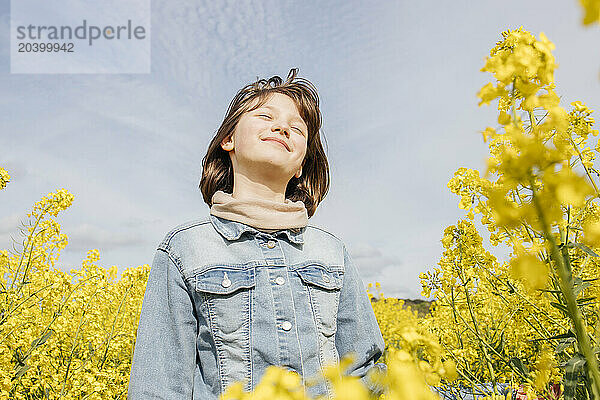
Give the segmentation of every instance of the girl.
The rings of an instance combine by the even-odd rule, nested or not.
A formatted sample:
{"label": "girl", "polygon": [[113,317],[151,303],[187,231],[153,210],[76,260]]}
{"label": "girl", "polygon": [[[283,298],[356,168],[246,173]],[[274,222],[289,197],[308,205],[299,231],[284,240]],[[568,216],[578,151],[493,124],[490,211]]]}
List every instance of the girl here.
{"label": "girl", "polygon": [[[339,361],[341,356],[353,352],[355,360],[348,370],[374,392],[380,390],[366,376],[372,368],[385,369],[385,363],[374,364],[383,354],[384,342],[364,286],[343,242],[331,233],[307,223],[329,188],[329,166],[320,140],[321,116],[317,91],[309,81],[296,77],[297,69],[292,69],[284,83],[278,75],[243,87],[232,100],[224,120],[210,144],[204,160],[200,187],[205,201],[210,207],[210,217],[181,224],[169,232],[158,246],[149,276],[142,306],[130,376],[128,399],[216,399],[231,383],[245,381],[245,391],[254,389],[268,365],[282,366],[306,378],[319,376],[324,366]],[[308,395],[332,397],[332,391],[327,383],[307,387]]]}

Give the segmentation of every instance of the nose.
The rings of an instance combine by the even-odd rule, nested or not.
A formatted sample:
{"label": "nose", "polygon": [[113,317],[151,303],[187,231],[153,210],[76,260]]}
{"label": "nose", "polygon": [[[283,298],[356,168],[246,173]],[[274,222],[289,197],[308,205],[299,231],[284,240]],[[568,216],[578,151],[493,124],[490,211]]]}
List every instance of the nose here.
{"label": "nose", "polygon": [[272,127],[272,131],[275,132],[282,134],[288,138],[289,138],[289,133],[290,129],[289,125],[279,120],[274,122]]}

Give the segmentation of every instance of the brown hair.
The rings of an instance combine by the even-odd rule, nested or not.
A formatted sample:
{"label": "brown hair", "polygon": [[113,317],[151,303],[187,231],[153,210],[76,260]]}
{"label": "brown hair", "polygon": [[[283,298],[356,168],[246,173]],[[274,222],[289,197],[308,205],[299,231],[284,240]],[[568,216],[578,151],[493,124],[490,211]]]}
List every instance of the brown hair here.
{"label": "brown hair", "polygon": [[[220,148],[222,140],[232,135],[242,115],[263,105],[273,93],[280,93],[286,95],[292,99],[298,108],[301,117],[308,127],[307,151],[302,166],[302,174],[300,178],[292,177],[287,185],[285,197],[293,201],[302,201],[305,205],[309,218],[314,214],[318,205],[324,198],[329,188],[329,165],[320,138],[320,131],[322,123],[317,90],[312,83],[305,79],[296,77],[298,69],[292,67],[285,82],[278,76],[274,76],[269,79],[260,79],[242,88],[235,96],[231,102],[222,123],[208,147],[207,153],[202,160],[202,175],[199,187],[206,203],[212,207],[212,196],[218,189],[228,193],[233,193],[233,169],[228,152]],[[254,107],[250,106],[256,98],[258,102]]]}

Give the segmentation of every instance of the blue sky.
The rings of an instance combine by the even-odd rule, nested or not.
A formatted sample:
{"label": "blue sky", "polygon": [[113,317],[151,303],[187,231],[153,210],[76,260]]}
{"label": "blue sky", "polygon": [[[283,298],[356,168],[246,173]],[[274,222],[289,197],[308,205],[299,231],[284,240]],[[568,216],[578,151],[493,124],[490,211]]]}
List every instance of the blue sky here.
{"label": "blue sky", "polygon": [[479,70],[502,31],[522,26],[537,36],[543,31],[555,45],[557,91],[564,107],[579,99],[596,111],[600,103],[600,28],[581,26],[582,11],[576,1],[399,1],[364,2],[346,1],[220,1],[152,2],[151,74],[11,74],[9,54],[10,2],[0,1],[0,164],[12,175],[12,182],[0,194],[0,248],[9,248],[20,221],[39,197],[63,187],[75,195],[75,203],[58,218],[70,242],[58,261],[62,270],[80,265],[88,249],[99,248],[103,267],[118,265],[120,270],[151,262],[157,245],[171,227],[209,214],[198,187],[201,171],[201,160],[236,90],[259,77],[286,76],[292,66],[317,86],[322,103],[323,127],[332,178],[329,194],[309,222],[333,232],[345,242],[366,283],[380,281],[386,296],[420,297],[419,272],[435,267],[442,253],[441,232],[465,214],[457,207],[459,199],[445,185],[459,166],[483,170],[488,150],[479,131],[496,124],[495,106],[478,107],[477,91],[492,78]]}

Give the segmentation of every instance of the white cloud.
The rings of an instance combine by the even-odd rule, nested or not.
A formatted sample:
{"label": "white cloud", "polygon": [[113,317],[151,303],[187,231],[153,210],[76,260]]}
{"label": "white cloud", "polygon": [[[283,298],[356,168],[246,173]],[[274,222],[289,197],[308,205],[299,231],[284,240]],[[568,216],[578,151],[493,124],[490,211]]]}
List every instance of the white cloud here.
{"label": "white cloud", "polygon": [[[374,286],[378,281],[382,286],[382,290],[386,296],[406,298],[413,298],[418,297],[419,290],[415,289],[412,281],[409,277],[410,271],[406,268],[398,257],[387,255],[385,251],[371,244],[364,242],[360,242],[348,246],[348,250],[354,263],[358,270],[365,285],[371,282]],[[372,292],[375,293],[374,287]]]}
{"label": "white cloud", "polygon": [[19,214],[15,214],[0,218],[0,234],[4,234],[13,233],[21,226],[21,224],[26,222],[26,216]]}
{"label": "white cloud", "polygon": [[68,233],[69,241],[68,247],[70,251],[86,250],[97,248],[101,251],[105,251],[120,247],[136,246],[148,243],[144,235],[139,232],[113,232],[92,224],[81,224],[74,227],[70,228]]}

